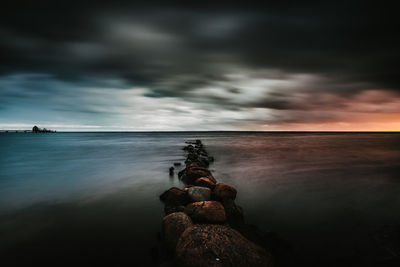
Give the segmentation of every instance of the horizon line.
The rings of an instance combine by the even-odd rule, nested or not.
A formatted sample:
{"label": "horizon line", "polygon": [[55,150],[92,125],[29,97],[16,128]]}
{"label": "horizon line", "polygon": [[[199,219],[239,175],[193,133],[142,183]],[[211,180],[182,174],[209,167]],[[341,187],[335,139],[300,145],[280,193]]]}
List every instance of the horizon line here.
{"label": "horizon line", "polygon": [[[244,132],[267,133],[325,133],[400,133],[400,130],[368,130],[370,131],[362,130],[351,130],[353,131],[346,130],[342,131],[338,130],[149,130],[127,131],[116,130],[100,131],[84,131],[76,130],[78,131],[71,130],[73,131],[63,130],[54,130],[58,133],[164,133],[162,132],[169,133],[174,133],[197,132]],[[31,130],[13,129],[7,130],[0,130],[0,132],[4,132],[15,133],[16,131],[21,132],[32,132]]]}

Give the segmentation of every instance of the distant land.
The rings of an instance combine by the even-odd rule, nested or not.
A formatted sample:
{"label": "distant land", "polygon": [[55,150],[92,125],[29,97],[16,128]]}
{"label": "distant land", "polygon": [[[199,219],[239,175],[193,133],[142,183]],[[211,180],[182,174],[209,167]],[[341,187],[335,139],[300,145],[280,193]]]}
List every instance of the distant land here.
{"label": "distant land", "polygon": [[10,133],[14,132],[19,133],[19,132],[28,133],[55,133],[56,131],[57,130],[52,130],[44,128],[40,128],[35,125],[32,129],[33,130],[0,130],[0,132],[4,132],[6,133],[10,132]]}

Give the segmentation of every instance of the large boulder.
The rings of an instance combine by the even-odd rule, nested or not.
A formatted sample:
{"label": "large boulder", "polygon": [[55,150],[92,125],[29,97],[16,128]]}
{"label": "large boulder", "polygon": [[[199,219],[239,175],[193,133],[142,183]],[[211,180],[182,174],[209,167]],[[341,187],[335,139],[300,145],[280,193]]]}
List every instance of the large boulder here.
{"label": "large boulder", "polygon": [[189,199],[195,202],[201,201],[205,201],[210,200],[211,194],[211,189],[206,187],[197,186],[193,186],[193,187],[188,188],[188,193]]}
{"label": "large boulder", "polygon": [[186,206],[184,211],[191,217],[193,221],[197,222],[208,223],[224,223],[226,220],[226,216],[224,208],[220,202],[214,201],[202,201],[200,202],[195,202],[191,203]]}
{"label": "large boulder", "polygon": [[236,189],[228,185],[224,184],[220,183],[222,184],[217,184],[214,190],[214,193],[217,198],[218,199],[222,200],[227,199],[233,199],[233,201],[236,197],[237,193]]}
{"label": "large boulder", "polygon": [[162,225],[162,232],[164,240],[166,247],[170,250],[174,250],[176,246],[178,240],[181,235],[186,229],[187,228],[192,225],[192,221],[188,215],[182,212],[176,212],[168,215],[163,218]]}
{"label": "large boulder", "polygon": [[160,195],[160,200],[164,202],[165,204],[169,206],[173,206],[186,205],[189,201],[187,194],[185,191],[175,187],[172,187]]}
{"label": "large boulder", "polygon": [[195,182],[196,187],[197,186],[201,186],[210,188],[211,189],[215,188],[216,184],[211,179],[207,177],[202,177],[198,178]]}
{"label": "large boulder", "polygon": [[190,165],[189,163],[185,170],[181,175],[181,179],[187,184],[194,184],[194,183],[198,178],[205,177],[209,178],[212,182],[216,183],[216,180],[208,169],[203,167],[198,166],[197,164],[191,163]]}
{"label": "large boulder", "polygon": [[221,225],[210,225],[205,224],[201,225],[194,225],[187,228],[183,233],[179,239],[176,248],[176,257],[177,263],[181,266],[201,267],[216,266],[272,266],[271,255],[264,249],[256,245],[248,240],[235,230],[229,227]]}

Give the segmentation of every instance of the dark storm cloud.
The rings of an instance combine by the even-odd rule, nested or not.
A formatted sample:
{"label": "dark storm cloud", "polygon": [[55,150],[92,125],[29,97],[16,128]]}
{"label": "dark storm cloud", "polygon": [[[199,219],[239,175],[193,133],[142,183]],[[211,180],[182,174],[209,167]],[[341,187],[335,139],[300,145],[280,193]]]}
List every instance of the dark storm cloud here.
{"label": "dark storm cloud", "polygon": [[[11,1],[2,8],[0,16],[0,53],[1,58],[0,75],[7,76],[28,73],[41,74],[79,86],[87,85],[106,88],[119,88],[145,87],[149,89],[143,95],[150,98],[176,97],[190,102],[211,103],[228,110],[239,110],[243,108],[263,108],[286,111],[349,108],[345,98],[353,99],[366,90],[383,90],[400,91],[400,80],[397,69],[400,43],[395,38],[398,28],[398,21],[396,11],[387,4],[370,4],[364,1],[296,2],[290,4],[282,2],[259,6],[249,4],[217,3],[203,2],[194,6],[185,6],[178,3],[146,2],[139,4],[132,1],[85,1],[81,3],[70,1]],[[274,84],[260,84],[269,90],[261,90],[258,94],[248,93],[253,89],[237,85],[238,80],[228,74],[246,73],[245,79],[249,84],[261,80],[276,80]],[[304,119],[289,112],[284,114],[286,121],[300,121]],[[29,90],[47,90],[51,93],[54,88],[45,86],[41,89],[33,88]],[[322,120],[335,115],[328,114],[319,116]],[[25,96],[21,89],[13,97]],[[310,78],[305,81],[298,77],[302,75]],[[279,81],[293,81],[286,84]]]}

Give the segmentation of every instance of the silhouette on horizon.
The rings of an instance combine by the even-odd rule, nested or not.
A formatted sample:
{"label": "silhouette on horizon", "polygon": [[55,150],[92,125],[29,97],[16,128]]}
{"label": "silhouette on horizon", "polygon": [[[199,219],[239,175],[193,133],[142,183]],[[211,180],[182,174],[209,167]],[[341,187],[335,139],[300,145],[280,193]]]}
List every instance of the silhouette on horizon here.
{"label": "silhouette on horizon", "polygon": [[36,125],[32,128],[32,132],[35,133],[50,133],[55,132],[57,131],[49,130],[45,128],[42,129],[36,126]]}

